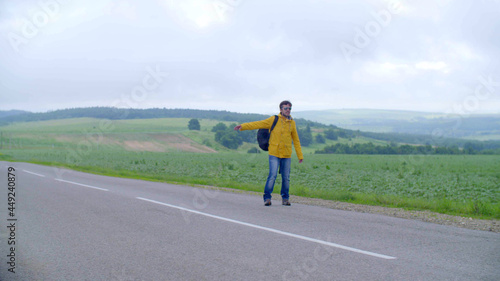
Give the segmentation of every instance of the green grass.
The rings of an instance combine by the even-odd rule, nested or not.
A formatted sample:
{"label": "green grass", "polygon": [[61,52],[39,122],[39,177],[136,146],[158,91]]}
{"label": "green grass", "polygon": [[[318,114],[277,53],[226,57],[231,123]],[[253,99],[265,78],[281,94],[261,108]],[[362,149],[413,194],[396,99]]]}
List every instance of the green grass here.
{"label": "green grass", "polygon": [[[237,151],[230,151],[215,143],[211,129],[219,121],[201,120],[202,131],[188,131],[187,126],[188,119],[162,119],[105,121],[87,118],[23,123],[0,127],[3,134],[0,160],[19,161],[66,167],[78,170],[106,175],[175,183],[208,185],[262,192],[268,172],[267,153],[249,154],[245,152],[255,144],[246,144]],[[299,165],[295,155],[292,155],[291,194],[294,195],[355,203],[431,211],[449,214],[482,218],[500,218],[500,155],[488,155],[419,156],[411,155],[324,155],[312,154],[316,147],[304,149],[305,161]],[[200,144],[210,142],[210,146],[220,152],[207,154],[172,152],[148,152],[126,151],[118,142],[126,140],[149,140],[148,134],[157,133],[181,134]],[[278,177],[274,191],[279,192],[281,181]],[[365,139],[357,141],[370,141]]]}
{"label": "green grass", "polygon": [[[500,172],[497,168],[500,164],[500,159],[495,156],[426,156],[413,163],[408,158],[399,156],[349,155],[309,155],[301,165],[294,158],[292,163],[291,186],[291,194],[295,195],[364,204],[427,210],[443,213],[488,218],[500,218],[499,186]],[[267,175],[267,154],[225,153],[211,154],[136,152],[108,149],[91,151],[79,157],[69,156],[68,151],[57,149],[26,149],[5,151],[10,157],[0,156],[7,160],[23,161],[62,166],[84,171],[109,175],[179,183],[209,185],[255,191],[262,191]],[[280,179],[276,183],[276,191],[279,191]]]}

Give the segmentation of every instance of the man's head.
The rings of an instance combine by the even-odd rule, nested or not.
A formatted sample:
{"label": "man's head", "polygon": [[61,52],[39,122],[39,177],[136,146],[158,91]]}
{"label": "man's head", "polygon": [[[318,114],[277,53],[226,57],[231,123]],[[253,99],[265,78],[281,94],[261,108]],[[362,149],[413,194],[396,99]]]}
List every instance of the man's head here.
{"label": "man's head", "polygon": [[288,117],[290,116],[290,112],[291,112],[292,105],[290,101],[285,100],[280,103],[280,111],[283,116]]}

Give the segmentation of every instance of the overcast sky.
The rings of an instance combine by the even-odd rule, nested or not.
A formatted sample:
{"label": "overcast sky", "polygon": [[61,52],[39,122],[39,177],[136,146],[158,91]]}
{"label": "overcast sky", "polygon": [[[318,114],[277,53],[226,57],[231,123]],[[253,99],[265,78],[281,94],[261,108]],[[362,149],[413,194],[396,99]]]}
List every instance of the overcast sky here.
{"label": "overcast sky", "polygon": [[0,110],[18,109],[39,112],[73,107],[106,106],[141,108],[161,107],[228,110],[237,112],[276,113],[280,100],[291,99],[295,111],[349,108],[367,108],[461,113],[500,113],[500,1],[405,0],[401,1],[351,0],[147,0],[143,1],[85,0],[39,0],[33,1],[0,1]]}

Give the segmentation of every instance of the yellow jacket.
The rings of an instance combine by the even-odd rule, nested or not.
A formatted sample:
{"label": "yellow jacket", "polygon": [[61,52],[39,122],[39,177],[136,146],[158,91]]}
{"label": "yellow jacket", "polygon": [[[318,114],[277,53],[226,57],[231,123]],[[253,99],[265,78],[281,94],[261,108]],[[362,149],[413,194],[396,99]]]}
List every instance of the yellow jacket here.
{"label": "yellow jacket", "polygon": [[[271,134],[269,142],[269,155],[271,155],[280,158],[290,158],[292,153],[292,141],[299,160],[303,159],[303,155],[301,149],[300,142],[296,127],[295,121],[291,118],[289,119],[281,115],[280,112],[279,118]],[[245,130],[264,129],[270,129],[276,117],[272,116],[264,120],[241,124],[241,131]]]}

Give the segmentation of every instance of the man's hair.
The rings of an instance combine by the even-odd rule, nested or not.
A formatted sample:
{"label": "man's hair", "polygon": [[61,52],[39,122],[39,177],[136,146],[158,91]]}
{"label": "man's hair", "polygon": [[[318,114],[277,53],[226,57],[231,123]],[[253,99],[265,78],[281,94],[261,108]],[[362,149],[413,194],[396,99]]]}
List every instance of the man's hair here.
{"label": "man's hair", "polygon": [[281,111],[283,105],[288,105],[292,106],[292,103],[290,101],[286,100],[281,102],[279,107]]}

